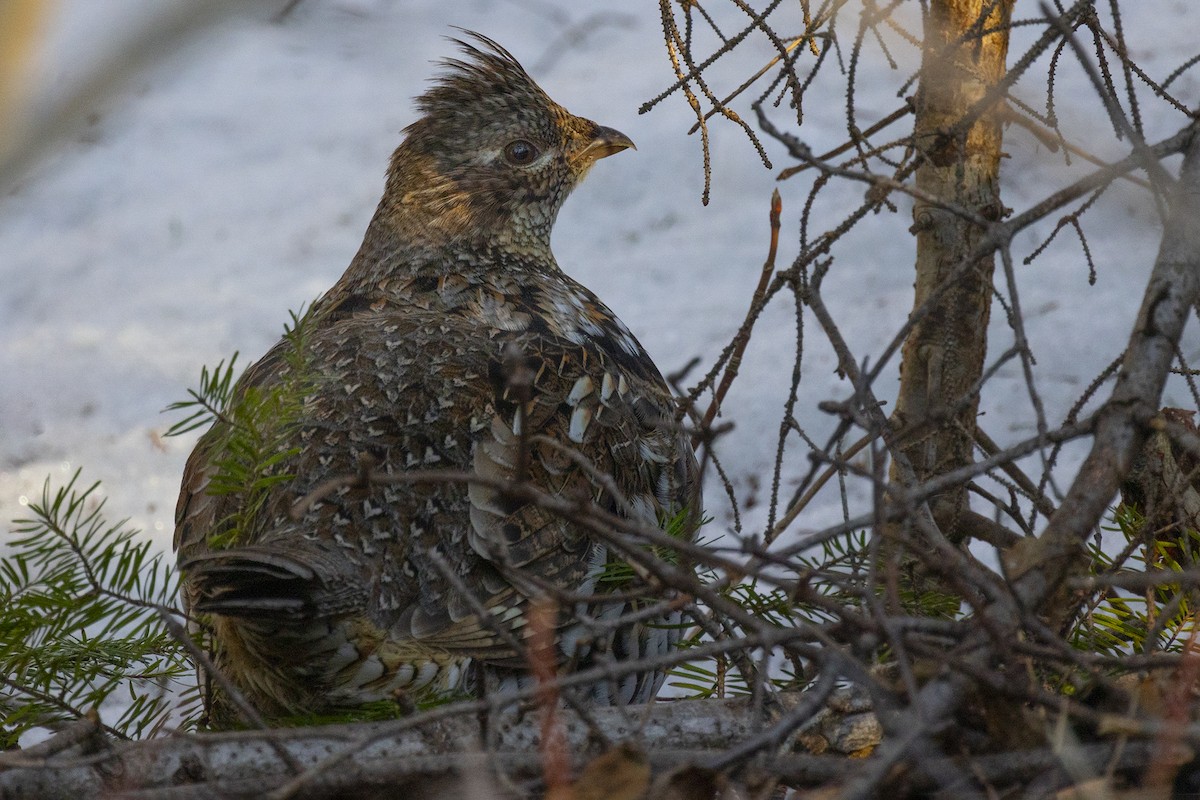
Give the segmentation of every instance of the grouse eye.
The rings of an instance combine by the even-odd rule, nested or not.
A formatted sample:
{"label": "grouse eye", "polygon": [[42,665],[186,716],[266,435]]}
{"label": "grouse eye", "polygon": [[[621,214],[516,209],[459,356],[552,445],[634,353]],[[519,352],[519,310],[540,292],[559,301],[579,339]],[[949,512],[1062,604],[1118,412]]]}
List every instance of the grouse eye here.
{"label": "grouse eye", "polygon": [[514,165],[521,166],[528,165],[536,159],[539,153],[537,148],[531,143],[525,140],[516,140],[506,146],[504,153],[506,160]]}

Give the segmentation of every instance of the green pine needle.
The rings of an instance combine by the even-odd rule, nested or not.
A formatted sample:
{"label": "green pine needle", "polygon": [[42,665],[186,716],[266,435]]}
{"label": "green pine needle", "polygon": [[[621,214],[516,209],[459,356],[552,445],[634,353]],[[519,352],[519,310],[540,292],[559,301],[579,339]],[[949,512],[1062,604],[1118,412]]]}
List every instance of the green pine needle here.
{"label": "green pine needle", "polygon": [[[1150,590],[1139,593],[1114,589],[1102,594],[1076,622],[1069,639],[1077,649],[1116,656],[1157,651],[1180,653],[1185,650],[1195,625],[1194,598],[1190,589],[1185,590],[1179,583],[1162,583]],[[1165,536],[1147,535],[1144,517],[1136,506],[1120,503],[1113,512],[1113,524],[1104,529],[1120,534],[1128,546],[1136,543],[1128,563],[1115,566],[1112,559],[1098,544],[1090,545],[1092,575],[1155,570],[1181,571],[1200,560],[1200,533],[1190,529]]]}
{"label": "green pine needle", "polygon": [[284,447],[302,414],[305,399],[312,391],[314,378],[309,363],[308,345],[315,317],[311,305],[308,310],[290,312],[291,322],[285,326],[283,339],[266,358],[282,358],[286,367],[279,372],[280,381],[265,385],[247,385],[233,379],[236,355],[212,369],[203,367],[198,388],[189,390],[189,399],[171,404],[165,411],[188,411],[188,415],[169,429],[167,435],[174,436],[211,424],[196,449],[208,453],[216,471],[205,490],[211,495],[238,497],[237,510],[219,522],[209,537],[210,547],[222,550],[247,540],[274,487],[295,479],[286,466],[299,452],[299,447]]}
{"label": "green pine needle", "polygon": [[115,721],[105,718],[107,732],[123,738],[147,737],[183,720],[196,702],[194,669],[179,643],[168,635],[159,617],[160,608],[170,612],[177,590],[176,576],[162,554],[123,521],[111,525],[104,517],[98,482],[82,488],[77,470],[64,487],[53,489],[47,479],[40,501],[29,504],[30,517],[17,520],[8,551],[0,560],[0,600],[6,612],[0,617],[0,749],[15,746],[24,733],[79,718],[90,710],[112,708],[112,700],[123,699],[127,706]]}

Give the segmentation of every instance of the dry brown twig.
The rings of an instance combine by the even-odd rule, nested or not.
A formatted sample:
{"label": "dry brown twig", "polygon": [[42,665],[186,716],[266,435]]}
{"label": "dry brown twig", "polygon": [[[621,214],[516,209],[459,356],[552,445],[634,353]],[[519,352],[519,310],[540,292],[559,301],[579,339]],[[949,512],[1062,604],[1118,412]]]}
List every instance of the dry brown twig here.
{"label": "dry brown twig", "polygon": [[768,254],[764,263],[745,319],[735,336],[733,350],[726,364],[722,378],[714,393],[713,399],[699,424],[700,431],[693,437],[695,442],[701,437],[704,431],[708,430],[718,413],[727,393],[738,374],[743,356],[750,340],[755,320],[765,304],[768,287],[774,274],[781,222],[782,201],[779,191],[774,190],[771,197],[769,217],[770,234]]}

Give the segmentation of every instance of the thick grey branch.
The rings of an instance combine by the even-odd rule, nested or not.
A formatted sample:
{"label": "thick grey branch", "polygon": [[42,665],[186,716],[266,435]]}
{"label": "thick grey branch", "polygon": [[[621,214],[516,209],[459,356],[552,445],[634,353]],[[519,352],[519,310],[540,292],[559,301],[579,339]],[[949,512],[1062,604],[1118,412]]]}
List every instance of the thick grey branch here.
{"label": "thick grey branch", "polygon": [[[0,796],[74,800],[99,797],[120,798],[261,797],[294,778],[277,751],[281,750],[307,769],[323,763],[333,754],[349,748],[355,752],[332,769],[315,771],[294,797],[327,796],[331,790],[356,791],[382,782],[411,790],[405,796],[446,796],[446,780],[462,781],[475,772],[499,772],[515,783],[535,781],[540,777],[539,715],[503,713],[485,731],[485,721],[469,715],[438,719],[383,735],[390,723],[371,723],[288,729],[188,735],[116,745],[86,756],[76,747],[56,757],[31,760],[0,772]],[[705,767],[716,763],[733,743],[752,740],[760,731],[745,699],[694,701],[591,709],[589,716],[610,741],[634,741],[657,771],[689,764]],[[828,708],[807,704],[811,719],[802,727],[805,745],[835,753],[878,743],[878,725],[860,703],[844,690],[835,693]],[[588,722],[565,708],[560,713],[577,768],[598,750]],[[823,780],[851,770],[857,762],[846,760],[841,771],[826,763],[814,767],[813,779]],[[780,697],[785,717],[806,706],[804,695],[791,694]]]}
{"label": "thick grey branch", "polygon": [[1149,420],[1157,413],[1164,386],[1188,315],[1200,296],[1200,202],[1200,126],[1193,124],[1159,251],[1112,395],[1098,414],[1092,449],[1056,514],[1051,519],[1042,536],[1027,541],[1012,564],[1019,597],[1027,607],[1040,607],[1084,559],[1082,545],[1099,521],[1147,437]]}

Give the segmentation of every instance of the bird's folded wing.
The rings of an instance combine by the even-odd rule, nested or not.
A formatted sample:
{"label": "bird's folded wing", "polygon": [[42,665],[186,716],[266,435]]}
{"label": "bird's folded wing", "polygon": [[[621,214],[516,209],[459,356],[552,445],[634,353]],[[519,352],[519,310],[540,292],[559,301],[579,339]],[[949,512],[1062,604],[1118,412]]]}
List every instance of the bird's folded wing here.
{"label": "bird's folded wing", "polygon": [[[512,656],[509,633],[521,639],[528,599],[555,587],[587,594],[609,557],[606,549],[579,521],[502,488],[521,477],[545,495],[598,506],[657,525],[695,500],[694,459],[671,415],[671,400],[647,355],[645,363],[657,381],[600,348],[535,330],[500,332],[475,320],[438,313],[391,313],[366,307],[307,335],[303,360],[312,377],[301,413],[279,444],[297,451],[275,468],[294,477],[271,486],[257,501],[263,507],[236,545],[284,553],[316,570],[315,581],[297,580],[294,572],[270,579],[273,588],[297,590],[300,605],[275,598],[277,605],[323,613],[342,607],[326,588],[351,577],[367,589],[366,612],[380,629],[453,651],[503,658]],[[254,597],[253,588],[220,588],[225,605],[218,606],[213,579],[259,581],[280,565],[219,550],[210,543],[222,520],[241,512],[246,496],[211,494],[209,484],[221,458],[222,423],[217,424],[190,459],[178,511],[176,535],[181,567],[208,575],[203,581],[188,579],[190,597],[203,593],[209,609],[224,614],[235,600]],[[279,359],[291,357],[278,348],[268,356],[275,366],[256,365],[239,383],[239,391],[280,381]],[[298,521],[287,521],[290,505],[331,478],[345,478]],[[415,469],[475,473],[482,482],[404,482],[404,474]],[[375,472],[394,476],[396,481],[353,481],[365,457]],[[309,561],[304,540],[318,540],[332,557]],[[487,607],[491,618],[481,621],[474,611]],[[457,576],[459,587],[445,577],[447,568]]]}

